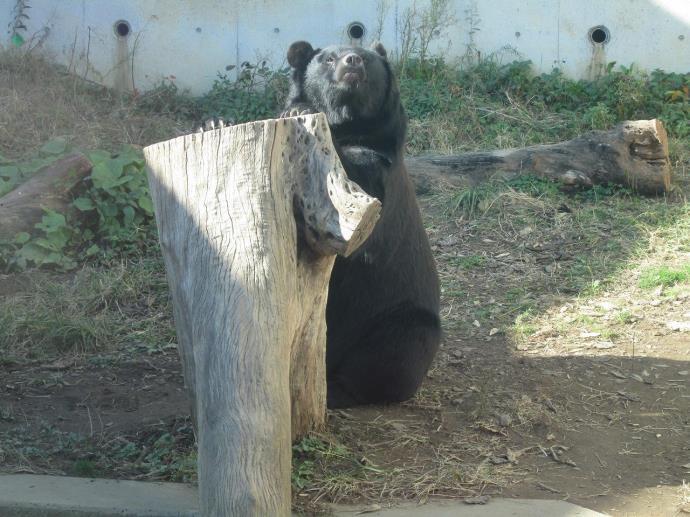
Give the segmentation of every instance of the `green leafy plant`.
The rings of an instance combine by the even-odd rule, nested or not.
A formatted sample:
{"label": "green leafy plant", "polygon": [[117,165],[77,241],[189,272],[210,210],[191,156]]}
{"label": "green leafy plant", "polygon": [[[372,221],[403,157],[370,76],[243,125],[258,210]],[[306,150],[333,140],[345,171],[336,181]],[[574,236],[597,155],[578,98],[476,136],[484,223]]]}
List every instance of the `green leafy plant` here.
{"label": "green leafy plant", "polygon": [[[215,117],[220,117],[232,123],[238,123],[275,117],[283,103],[287,91],[288,69],[275,71],[268,67],[265,60],[257,64],[242,63],[237,80],[230,78],[228,74],[219,74],[210,91],[199,100],[201,110],[204,118]],[[230,71],[235,67],[229,67]]]}
{"label": "green leafy plant", "polygon": [[76,266],[76,262],[66,254],[68,245],[74,233],[74,229],[69,226],[64,215],[53,211],[47,210],[40,223],[34,225],[37,229],[42,231],[42,235],[33,238],[27,233],[19,233],[15,242],[22,245],[14,255],[15,264],[21,269],[25,269],[30,263],[36,266],[53,265],[63,269],[70,269]]}
{"label": "green leafy plant", "polygon": [[[104,151],[94,151],[87,154],[93,165],[88,188],[70,204],[68,211],[64,214],[47,210],[40,223],[35,225],[36,231],[33,236],[22,232],[9,242],[0,242],[0,267],[22,270],[31,267],[49,266],[64,270],[76,267],[78,258],[99,257],[104,260],[115,254],[121,255],[136,252],[155,243],[155,228],[153,224],[153,208],[141,153],[136,148],[126,147],[114,155]],[[52,162],[57,154],[66,150],[66,146],[59,142],[50,142],[41,149],[42,154],[54,153],[48,158],[38,158],[26,164],[15,165],[17,172],[4,165],[8,181],[18,182],[29,174],[21,172],[35,169],[39,165]]]}
{"label": "green leafy plant", "polygon": [[29,19],[27,12],[30,7],[28,0],[16,0],[15,5],[12,11],[12,16],[13,18],[9,25],[11,37],[10,38],[11,43],[16,47],[21,47],[26,41],[22,33],[28,30],[24,21]]}
{"label": "green leafy plant", "polygon": [[80,245],[92,244],[86,248],[86,254],[91,255],[117,248],[121,251],[135,249],[145,245],[145,241],[150,237],[153,208],[144,167],[144,161],[139,151],[133,148],[125,148],[114,156],[102,151],[97,151],[87,154],[94,165],[90,178],[92,185],[84,195],[74,200],[73,205],[79,212],[96,212],[97,218],[90,224],[87,217],[81,224],[82,233]]}

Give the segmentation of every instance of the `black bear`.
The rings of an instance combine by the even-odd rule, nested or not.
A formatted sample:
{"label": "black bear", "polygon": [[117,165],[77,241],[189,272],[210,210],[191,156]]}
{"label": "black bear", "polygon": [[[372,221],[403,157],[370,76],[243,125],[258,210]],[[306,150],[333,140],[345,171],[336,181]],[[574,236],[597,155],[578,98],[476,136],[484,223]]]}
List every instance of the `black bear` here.
{"label": "black bear", "polygon": [[288,102],[282,116],[323,112],[327,117],[337,152],[349,178],[383,203],[381,216],[369,238],[354,254],[346,258],[337,256],[330,281],[327,305],[327,401],[330,408],[403,401],[413,396],[421,383],[438,348],[440,337],[438,275],[411,182],[404,165],[403,154],[407,121],[400,99],[398,87],[382,45],[378,43],[369,50],[357,47],[333,46],[315,50],[308,42],[300,41],[292,44],[288,52],[288,61],[292,68],[292,82]]}

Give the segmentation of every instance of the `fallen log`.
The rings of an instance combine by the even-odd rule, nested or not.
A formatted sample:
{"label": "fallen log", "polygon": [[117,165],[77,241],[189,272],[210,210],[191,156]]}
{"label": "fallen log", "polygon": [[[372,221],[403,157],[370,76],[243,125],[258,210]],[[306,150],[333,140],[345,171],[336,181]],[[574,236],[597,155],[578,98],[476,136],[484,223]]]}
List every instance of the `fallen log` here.
{"label": "fallen log", "polygon": [[0,239],[12,239],[17,233],[33,231],[35,224],[41,221],[46,209],[62,212],[66,210],[71,201],[72,193],[81,183],[84,178],[91,172],[92,164],[85,156],[79,153],[64,157],[38,171],[28,180],[0,198]]}
{"label": "fallen log", "polygon": [[670,188],[671,176],[667,134],[660,119],[625,121],[609,131],[593,131],[572,140],[548,145],[538,145],[524,148],[472,153],[448,156],[425,156],[406,159],[407,169],[417,184],[426,183],[430,179],[443,179],[471,185],[475,185],[495,176],[506,179],[529,173],[562,183],[565,188],[586,188],[596,184],[609,183],[622,185],[642,194],[657,194],[665,192]]}
{"label": "fallen log", "polygon": [[166,270],[173,300],[174,315],[185,380],[192,397],[192,411],[197,430],[199,491],[202,515],[288,516],[291,504],[291,442],[324,424],[326,404],[325,346],[326,342],[325,310],[328,284],[336,253],[348,256],[369,236],[378,216],[381,204],[348,180],[335,151],[324,114],[256,122],[188,135],[146,147],[144,151]]}

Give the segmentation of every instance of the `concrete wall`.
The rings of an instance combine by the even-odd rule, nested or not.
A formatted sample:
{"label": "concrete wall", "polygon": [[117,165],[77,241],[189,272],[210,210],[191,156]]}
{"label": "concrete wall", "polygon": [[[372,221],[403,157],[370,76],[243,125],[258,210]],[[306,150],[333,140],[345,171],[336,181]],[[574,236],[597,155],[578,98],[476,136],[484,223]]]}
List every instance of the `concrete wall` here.
{"label": "concrete wall", "polygon": [[[284,54],[291,41],[308,38],[315,46],[351,42],[346,29],[351,22],[361,22],[367,30],[362,43],[367,44],[375,37],[380,22],[382,40],[392,54],[400,50],[403,20],[407,9],[414,5],[421,11],[428,6],[428,0],[275,0],[31,0],[25,36],[32,39],[26,45],[40,44],[60,62],[87,78],[123,89],[147,89],[165,77],[174,79],[179,86],[200,94],[208,89],[218,72],[244,61],[256,62],[265,58],[273,68],[285,66]],[[690,72],[690,0],[450,0],[452,22],[435,40],[431,50],[451,60],[466,56],[469,48],[473,57],[490,55],[505,62],[518,58],[532,60],[537,70],[547,72],[558,66],[571,77],[586,77],[611,60],[627,66],[633,63],[641,68],[681,72]],[[610,41],[600,46],[593,45],[588,38],[589,29],[602,24],[610,31]],[[6,28],[12,20],[13,0],[0,0],[0,27]],[[121,19],[131,26],[131,33],[123,38],[115,35],[114,26]],[[0,35],[0,44],[8,47],[10,36],[9,32]]]}

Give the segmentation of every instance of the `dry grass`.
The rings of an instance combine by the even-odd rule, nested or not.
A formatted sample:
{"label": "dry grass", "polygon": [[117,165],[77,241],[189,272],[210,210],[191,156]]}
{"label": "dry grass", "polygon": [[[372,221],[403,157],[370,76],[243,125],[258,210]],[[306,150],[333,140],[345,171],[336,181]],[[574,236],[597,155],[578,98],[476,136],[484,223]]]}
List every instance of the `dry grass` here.
{"label": "dry grass", "polygon": [[8,51],[0,53],[0,154],[10,159],[21,159],[54,137],[64,137],[74,148],[115,150],[123,144],[146,145],[153,142],[172,137],[185,131],[184,126],[170,118],[153,114],[136,114],[131,96],[122,96],[101,86],[85,81],[58,68],[39,55]]}

